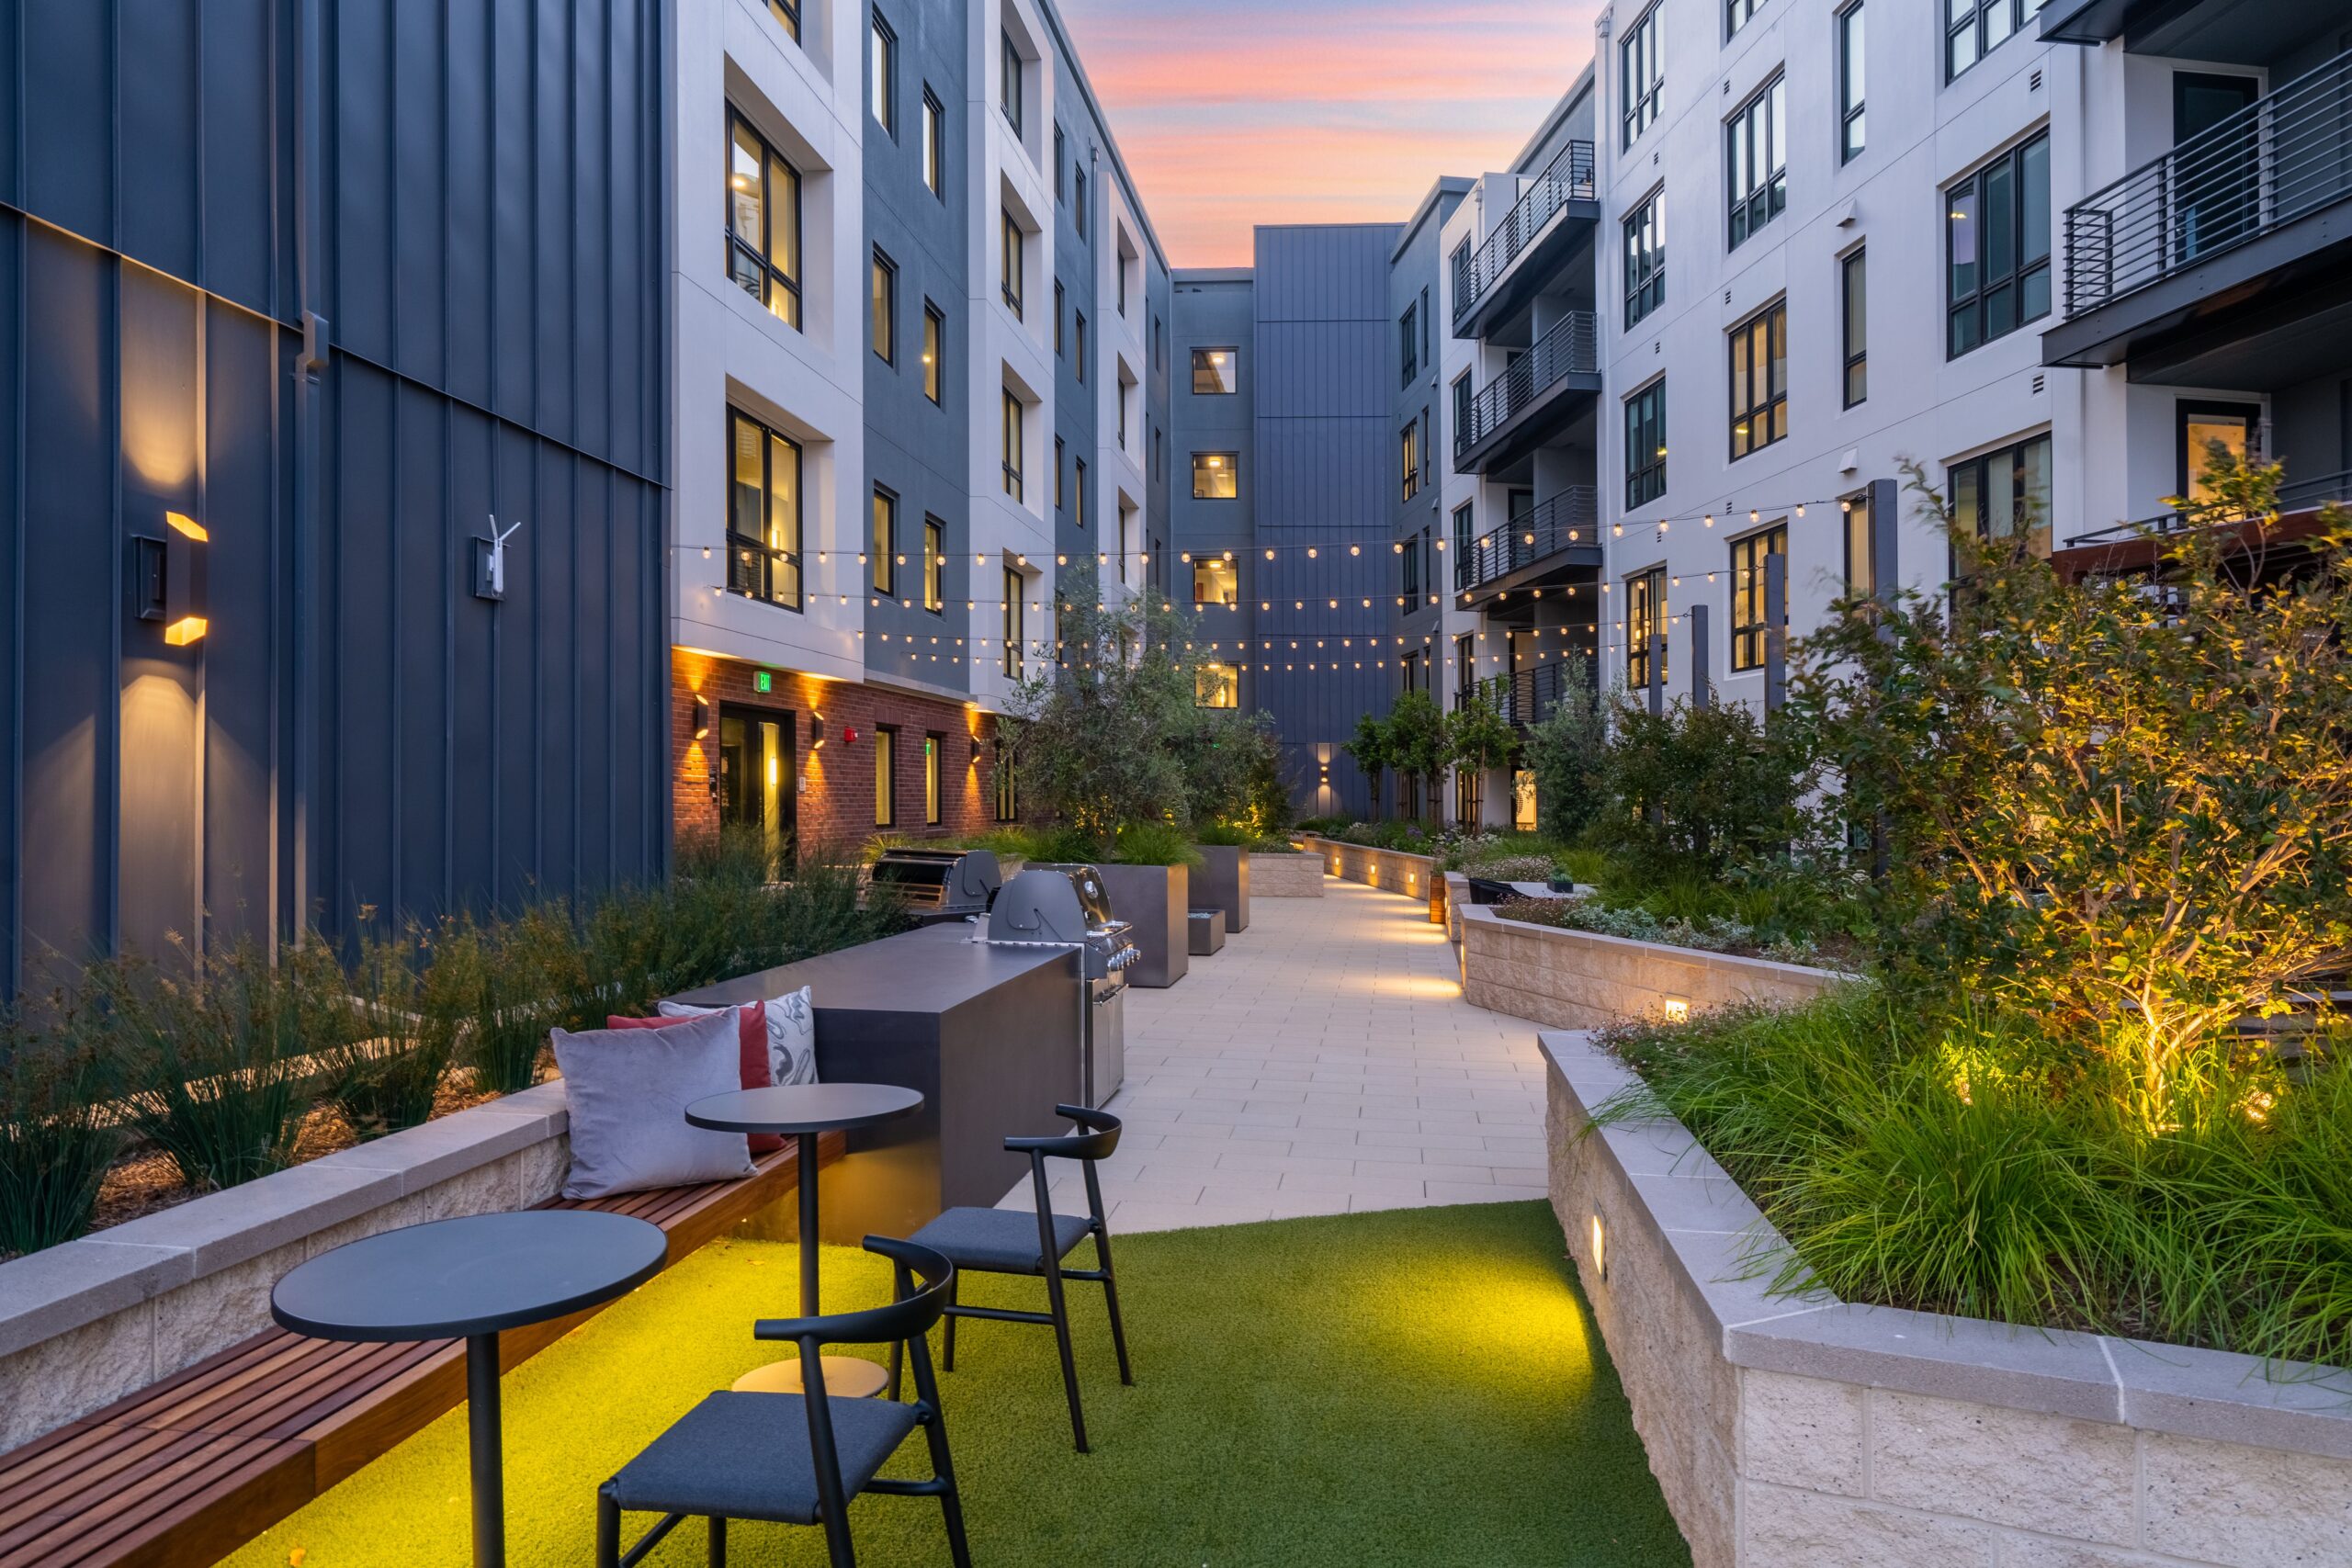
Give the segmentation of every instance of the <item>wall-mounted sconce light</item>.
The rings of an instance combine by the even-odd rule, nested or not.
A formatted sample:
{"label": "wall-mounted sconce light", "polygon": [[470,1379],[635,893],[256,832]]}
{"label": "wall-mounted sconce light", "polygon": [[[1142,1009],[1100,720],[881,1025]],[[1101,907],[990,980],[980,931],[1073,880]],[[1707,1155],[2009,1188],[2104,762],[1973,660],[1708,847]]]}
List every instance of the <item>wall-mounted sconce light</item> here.
{"label": "wall-mounted sconce light", "polygon": [[811,712],[811,751],[823,749],[826,739],[826,721],[821,713]]}
{"label": "wall-mounted sconce light", "polygon": [[163,623],[164,642],[173,647],[188,646],[204,637],[209,628],[208,531],[191,518],[175,511],[165,513],[166,534],[161,538],[140,536],[134,541],[133,588],[138,619]]}
{"label": "wall-mounted sconce light", "polygon": [[695,724],[695,739],[699,740],[707,738],[709,727],[709,705],[707,698],[696,693],[694,697]]}
{"label": "wall-mounted sconce light", "polygon": [[1590,1218],[1591,1249],[1595,1274],[1602,1282],[1607,1280],[1604,1225],[1600,1216],[1595,1213]]}
{"label": "wall-mounted sconce light", "polygon": [[504,566],[508,540],[522,525],[522,519],[501,531],[494,514],[489,520],[491,537],[475,537],[471,542],[473,564],[473,593],[475,597],[493,603],[503,601],[504,594]]}

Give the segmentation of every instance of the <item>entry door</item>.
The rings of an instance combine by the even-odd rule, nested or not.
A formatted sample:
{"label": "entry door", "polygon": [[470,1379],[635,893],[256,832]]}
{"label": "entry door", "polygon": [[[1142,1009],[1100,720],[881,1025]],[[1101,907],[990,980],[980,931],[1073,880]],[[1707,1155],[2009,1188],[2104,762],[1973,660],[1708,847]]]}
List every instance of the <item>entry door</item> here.
{"label": "entry door", "polygon": [[789,712],[729,705],[721,709],[719,754],[721,816],[724,825],[754,829],[773,861],[781,868],[789,853],[796,822],[795,716]]}
{"label": "entry door", "polygon": [[2257,117],[2240,114],[2259,96],[2259,83],[2252,77],[2182,72],[2174,75],[2174,147],[2182,150],[2174,176],[2178,218],[2175,239],[2177,261],[2182,262],[2248,236],[2259,220],[2260,182]]}
{"label": "entry door", "polygon": [[2217,500],[2217,494],[2204,477],[2216,441],[2233,457],[2242,458],[2256,449],[2262,411],[2259,405],[2191,401],[2178,404],[2179,423],[2177,494],[2199,505]]}

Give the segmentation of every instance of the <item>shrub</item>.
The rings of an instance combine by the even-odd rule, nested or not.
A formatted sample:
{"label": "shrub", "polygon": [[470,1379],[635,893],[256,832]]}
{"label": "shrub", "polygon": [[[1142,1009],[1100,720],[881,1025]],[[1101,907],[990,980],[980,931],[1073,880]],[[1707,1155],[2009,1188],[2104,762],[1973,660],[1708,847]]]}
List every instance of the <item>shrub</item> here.
{"label": "shrub", "polygon": [[1538,827],[1543,834],[1562,840],[1583,833],[1600,815],[1606,802],[1599,770],[1608,743],[1608,709],[1592,685],[1588,661],[1580,650],[1563,655],[1564,692],[1553,706],[1527,728],[1524,742],[1527,765],[1535,776]]}
{"label": "shrub", "polygon": [[445,926],[435,965],[452,964],[449,987],[465,1014],[470,1060],[481,1088],[503,1095],[532,1087],[551,1029],[600,1027],[603,1016],[589,981],[588,960],[569,908],[550,901],[528,905],[513,919],[484,926],[457,919]]}
{"label": "shrub", "polygon": [[430,939],[424,929],[413,925],[389,935],[369,931],[360,937],[339,1024],[320,1054],[326,1066],[325,1096],[356,1136],[364,1140],[426,1122],[432,1115],[440,1084],[457,1052],[465,1014],[424,984]]}
{"label": "shrub", "polygon": [[1395,700],[1386,722],[1387,762],[1401,774],[1418,776],[1423,784],[1422,796],[1425,815],[1435,816],[1442,793],[1442,777],[1453,760],[1447,716],[1430,694],[1417,690],[1405,692]]}
{"label": "shrub", "polygon": [[1747,705],[1712,703],[1702,708],[1678,698],[1655,716],[1644,705],[1620,700],[1611,718],[1612,739],[1601,756],[1599,782],[1615,807],[1600,826],[1649,874],[1681,873],[1713,877],[1742,857],[1781,852],[1799,830],[1798,804],[1811,785],[1810,770],[1803,731],[1789,724],[1761,721]]}
{"label": "shrub", "polygon": [[[1385,771],[1395,763],[1392,730],[1388,719],[1370,713],[1359,714],[1351,739],[1340,746],[1366,778],[1373,818],[1376,820],[1383,817],[1382,803]],[[1344,818],[1323,818],[1336,829],[1349,825]]]}
{"label": "shrub", "polygon": [[1145,822],[1122,825],[1115,837],[1108,857],[1114,863],[1167,866],[1192,866],[1201,864],[1202,858],[1193,845],[1191,832],[1165,822]]}
{"label": "shrub", "polygon": [[33,1251],[72,1239],[87,1229],[107,1171],[124,1144],[124,1134],[101,1109],[116,1093],[119,1078],[85,1010],[61,992],[38,1019],[17,1008],[0,1014],[0,1256]]}

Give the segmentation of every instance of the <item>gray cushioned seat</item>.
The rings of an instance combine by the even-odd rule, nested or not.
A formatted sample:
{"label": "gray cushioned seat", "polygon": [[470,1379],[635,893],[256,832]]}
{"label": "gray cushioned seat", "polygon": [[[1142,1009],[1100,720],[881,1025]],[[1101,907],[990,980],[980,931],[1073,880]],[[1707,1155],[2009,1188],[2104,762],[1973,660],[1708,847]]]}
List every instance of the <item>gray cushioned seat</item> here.
{"label": "gray cushioned seat", "polygon": [[[1036,1215],[1030,1212],[974,1208],[952,1208],[923,1226],[910,1238],[915,1244],[932,1248],[947,1257],[956,1267],[981,1271],[1043,1274],[1044,1269]],[[1084,1216],[1057,1215],[1052,1222],[1057,1245],[1057,1258],[1064,1256],[1089,1234],[1090,1221]]]}
{"label": "gray cushioned seat", "polygon": [[[625,1509],[807,1524],[817,1521],[818,1497],[804,1395],[720,1391],[707,1396],[620,1471],[611,1483],[616,1503]],[[832,1397],[829,1401],[845,1495],[855,1496],[918,1424],[914,1406],[883,1399]]]}

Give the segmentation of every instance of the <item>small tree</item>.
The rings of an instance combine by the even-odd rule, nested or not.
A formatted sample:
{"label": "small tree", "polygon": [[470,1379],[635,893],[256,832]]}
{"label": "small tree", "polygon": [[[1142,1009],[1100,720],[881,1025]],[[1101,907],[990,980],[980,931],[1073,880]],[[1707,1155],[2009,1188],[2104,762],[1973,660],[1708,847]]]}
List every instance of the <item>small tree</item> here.
{"label": "small tree", "polygon": [[2282,1010],[2291,989],[2352,963],[2352,563],[2337,513],[2298,581],[2261,582],[2265,554],[2275,547],[2280,469],[2223,456],[2207,473],[2216,502],[2184,509],[2192,524],[2234,522],[2242,526],[2193,530],[2169,547],[2158,592],[2130,581],[2064,582],[2045,560],[1954,526],[1951,510],[1915,468],[1912,487],[1948,532],[1962,582],[1951,595],[1908,593],[1856,604],[1803,648],[1798,691],[1817,717],[1856,817],[1879,816],[1888,826],[1887,930],[1905,933],[1894,963],[1949,995],[1992,995],[2018,1004],[2058,1037],[2121,1068],[2146,1126],[2161,1127],[2237,1018]]}
{"label": "small tree", "polygon": [[1525,731],[1526,764],[1534,774],[1539,829],[1558,840],[1570,839],[1582,832],[1599,814],[1603,801],[1599,780],[1608,739],[1607,710],[1592,682],[1588,660],[1579,650],[1563,658],[1563,691],[1557,701]]}
{"label": "small tree", "polygon": [[1372,806],[1372,818],[1381,820],[1384,774],[1393,761],[1393,744],[1389,725],[1382,716],[1368,713],[1358,716],[1352,738],[1341,746],[1367,780]]}
{"label": "small tree", "polygon": [[1472,770],[1472,826],[1476,826],[1483,798],[1484,778],[1488,770],[1506,764],[1518,746],[1518,737],[1492,703],[1483,693],[1472,696],[1451,715],[1446,729],[1452,762]]}
{"label": "small tree", "polygon": [[1804,746],[1794,726],[1762,721],[1746,703],[1713,703],[1702,708],[1679,697],[1656,715],[1644,704],[1622,698],[1613,705],[1611,743],[1602,753],[1598,774],[1602,790],[1615,808],[1610,826],[1619,840],[1656,873],[1716,876],[1740,858],[1780,850],[1797,833],[1798,806],[1809,784]]}
{"label": "small tree", "polygon": [[1429,694],[1416,690],[1404,693],[1395,701],[1387,723],[1390,764],[1401,773],[1419,777],[1423,783],[1423,814],[1434,815],[1442,774],[1453,760],[1448,716]]}

